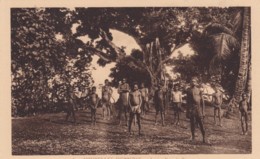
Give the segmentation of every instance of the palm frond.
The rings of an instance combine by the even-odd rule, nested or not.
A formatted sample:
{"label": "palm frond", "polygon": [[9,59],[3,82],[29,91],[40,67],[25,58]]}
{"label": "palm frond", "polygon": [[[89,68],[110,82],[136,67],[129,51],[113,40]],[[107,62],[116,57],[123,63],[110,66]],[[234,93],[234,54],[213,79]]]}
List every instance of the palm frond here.
{"label": "palm frond", "polygon": [[240,30],[241,30],[242,26],[242,12],[241,11],[237,11],[239,12],[235,13],[231,19],[231,21],[229,22],[232,26],[232,28],[233,32],[237,35]]}
{"label": "palm frond", "polygon": [[204,31],[204,35],[210,36],[221,33],[225,33],[231,35],[235,34],[234,33],[232,30],[225,26],[221,24],[216,23],[212,23],[206,27]]}
{"label": "palm frond", "polygon": [[238,41],[234,36],[224,33],[219,33],[221,34],[216,34],[209,37],[210,41],[212,45],[212,51],[213,55],[212,59],[210,63],[210,72],[215,72],[219,69],[220,65],[222,65],[233,57],[238,54],[239,47],[240,45]]}

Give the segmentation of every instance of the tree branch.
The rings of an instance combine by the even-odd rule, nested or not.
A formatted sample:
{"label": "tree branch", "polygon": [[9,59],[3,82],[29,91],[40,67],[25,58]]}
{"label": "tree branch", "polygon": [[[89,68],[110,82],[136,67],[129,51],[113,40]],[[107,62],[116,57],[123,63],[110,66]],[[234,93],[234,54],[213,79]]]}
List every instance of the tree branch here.
{"label": "tree branch", "polygon": [[188,42],[180,44],[178,46],[174,48],[170,55],[160,62],[162,63],[158,64],[161,66],[162,65],[169,61],[171,59],[171,55],[178,49],[188,43]]}
{"label": "tree branch", "polygon": [[100,58],[107,62],[116,62],[116,60],[109,57],[107,54],[100,50],[96,48],[88,46],[85,46],[84,48],[96,55]]}
{"label": "tree branch", "polygon": [[100,36],[107,42],[110,47],[114,50],[117,57],[117,58],[122,59],[125,55],[125,54],[120,47],[116,46],[108,37],[106,32],[101,29],[100,30]]}

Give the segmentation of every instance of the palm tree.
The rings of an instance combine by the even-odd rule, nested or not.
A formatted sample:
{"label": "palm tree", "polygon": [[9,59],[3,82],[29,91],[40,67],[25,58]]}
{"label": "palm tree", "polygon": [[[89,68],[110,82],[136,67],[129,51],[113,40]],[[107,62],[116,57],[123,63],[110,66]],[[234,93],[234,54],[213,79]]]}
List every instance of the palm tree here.
{"label": "palm tree", "polygon": [[[250,8],[246,7],[239,10],[232,19],[228,25],[232,27],[229,28],[221,24],[213,23],[207,26],[204,31],[203,35],[209,42],[211,53],[208,55],[212,57],[209,63],[209,73],[214,76],[218,75],[220,78],[224,78],[222,76],[232,73],[237,76],[233,90],[233,98],[235,98],[238,102],[243,92],[247,92],[250,96],[251,92],[251,77],[250,73],[251,67],[250,60],[251,56],[250,45]],[[234,67],[236,65],[239,67]]]}
{"label": "palm tree", "polygon": [[240,58],[240,64],[236,86],[235,90],[234,97],[238,102],[243,92],[247,91],[248,94],[251,95],[251,87],[246,88],[246,85],[250,86],[251,84],[250,68],[251,67],[249,59],[250,59],[250,9],[248,8],[244,8],[243,11],[243,13],[240,19],[242,20],[242,34],[241,39]]}

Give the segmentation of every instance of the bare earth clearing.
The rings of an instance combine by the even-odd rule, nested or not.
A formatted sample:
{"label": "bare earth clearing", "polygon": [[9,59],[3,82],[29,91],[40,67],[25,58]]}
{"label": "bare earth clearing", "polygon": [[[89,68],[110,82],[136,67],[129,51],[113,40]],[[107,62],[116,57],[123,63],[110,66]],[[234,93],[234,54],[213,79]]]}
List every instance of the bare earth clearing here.
{"label": "bare earth clearing", "polygon": [[128,135],[126,125],[118,126],[114,120],[105,120],[101,119],[101,111],[98,109],[98,118],[96,127],[90,124],[90,115],[89,110],[79,111],[76,114],[78,120],[77,124],[64,122],[65,113],[39,115],[31,117],[17,118],[12,119],[12,151],[13,155],[56,155],[71,154],[75,155],[104,154],[240,154],[238,153],[246,154],[251,153],[252,149],[251,144],[251,120],[249,124],[249,134],[245,136],[239,134],[241,131],[239,118],[237,117],[230,119],[223,118],[223,127],[213,127],[213,109],[209,107],[206,109],[207,115],[205,122],[206,130],[210,144],[203,144],[201,141],[201,135],[199,129],[196,130],[197,137],[195,143],[189,142],[190,134],[190,125],[183,112],[181,118],[181,126],[179,127],[171,124],[173,117],[173,113],[171,108],[166,115],[166,126],[154,125],[154,121],[155,111],[152,109],[142,120],[142,136],[137,135],[137,125],[133,127],[135,134],[131,136]]}

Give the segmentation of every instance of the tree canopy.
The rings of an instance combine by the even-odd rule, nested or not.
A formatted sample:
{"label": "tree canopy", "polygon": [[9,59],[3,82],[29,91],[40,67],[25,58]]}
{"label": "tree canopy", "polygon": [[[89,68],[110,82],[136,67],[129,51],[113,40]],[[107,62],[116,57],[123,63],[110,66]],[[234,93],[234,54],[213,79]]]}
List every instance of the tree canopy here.
{"label": "tree canopy", "polygon": [[[167,77],[165,73],[165,64],[176,64],[175,70],[187,75],[189,71],[193,71],[188,75],[213,74],[218,67],[212,67],[221,64],[227,81],[231,77],[235,79],[238,62],[238,55],[239,41],[242,37],[237,35],[242,33],[242,28],[238,25],[242,23],[238,13],[241,8],[228,8],[164,7],[144,7],[142,8],[76,8],[73,10],[66,8],[13,8],[11,11],[11,42],[12,48],[11,52],[13,83],[13,97],[18,98],[19,94],[23,94],[22,100],[29,102],[25,97],[31,93],[38,91],[38,94],[45,95],[52,90],[50,79],[60,76],[64,83],[70,83],[75,79],[85,87],[90,87],[93,83],[89,69],[93,55],[99,56],[98,65],[103,66],[111,62],[116,62],[116,67],[112,69],[111,76],[113,79],[113,85],[117,85],[122,78],[127,78],[131,81],[137,81],[141,80],[151,87]],[[126,55],[125,46],[117,46],[113,41],[112,28],[132,36],[142,50],[133,50],[131,55]],[[189,43],[196,53],[191,60],[180,56],[179,60],[172,61],[170,57],[173,52],[187,43]],[[87,37],[88,41],[84,43],[80,38]],[[69,61],[74,61],[71,67]],[[189,62],[189,66],[184,64]]]}

